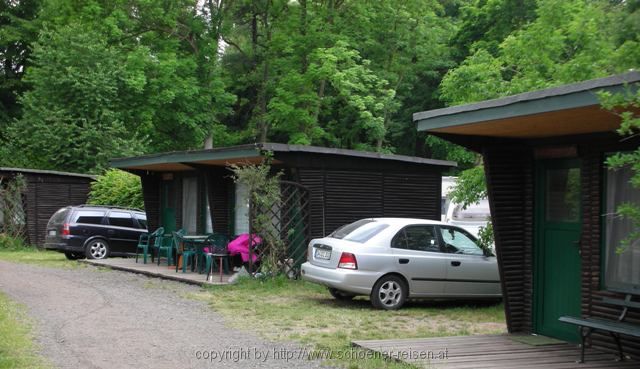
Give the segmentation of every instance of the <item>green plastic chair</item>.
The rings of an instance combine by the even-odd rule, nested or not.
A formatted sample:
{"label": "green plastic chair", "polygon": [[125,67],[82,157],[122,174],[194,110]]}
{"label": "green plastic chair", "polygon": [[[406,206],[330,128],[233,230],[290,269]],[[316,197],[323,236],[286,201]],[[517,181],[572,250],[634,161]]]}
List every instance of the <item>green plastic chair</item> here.
{"label": "green plastic chair", "polygon": [[181,234],[180,231],[172,233],[173,239],[173,246],[175,247],[176,255],[176,272],[178,272],[179,263],[178,262],[180,256],[182,256],[182,269],[183,273],[186,273],[186,268],[188,263],[191,262],[191,268],[193,271],[195,261],[196,251],[192,244],[185,242],[182,236],[184,235],[184,230]]}
{"label": "green plastic chair", "polygon": [[229,255],[227,247],[229,241],[227,236],[222,234],[212,234],[206,239],[206,244],[209,249],[209,252],[204,254],[205,262],[205,269],[207,272],[207,281],[215,268],[220,272],[229,273]]}
{"label": "green plastic chair", "polygon": [[[166,257],[167,262],[167,266],[173,265],[174,243],[172,235],[162,235],[156,239],[154,246],[158,260],[157,264],[159,267],[160,263],[162,254]],[[185,232],[181,230],[177,232]]]}
{"label": "green plastic chair", "polygon": [[[143,257],[143,264],[147,264],[147,257],[149,253],[150,242],[153,238],[154,242],[160,236],[163,234],[164,230],[161,226],[160,228],[150,234],[146,233],[140,235],[138,244],[136,250],[136,263],[138,263],[138,258],[140,251],[142,251]],[[151,252],[152,261],[153,263],[153,249]]]}

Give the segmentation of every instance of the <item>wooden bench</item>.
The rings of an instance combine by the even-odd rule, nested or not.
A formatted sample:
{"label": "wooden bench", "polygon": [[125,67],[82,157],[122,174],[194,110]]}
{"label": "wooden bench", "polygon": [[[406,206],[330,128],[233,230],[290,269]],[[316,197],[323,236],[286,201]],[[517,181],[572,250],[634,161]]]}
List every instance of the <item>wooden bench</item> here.
{"label": "wooden bench", "polygon": [[636,337],[640,337],[640,325],[629,323],[624,321],[627,315],[628,309],[640,309],[640,302],[635,302],[631,299],[638,294],[636,291],[618,290],[608,289],[611,291],[625,293],[625,300],[610,298],[602,298],[602,302],[606,304],[622,307],[621,313],[616,321],[608,319],[592,317],[581,318],[569,316],[563,316],[558,319],[562,322],[576,325],[580,328],[581,344],[581,355],[579,363],[584,363],[585,345],[586,338],[590,336],[592,332],[599,330],[610,334],[616,343],[619,353],[619,361],[625,360],[620,339],[620,334]]}

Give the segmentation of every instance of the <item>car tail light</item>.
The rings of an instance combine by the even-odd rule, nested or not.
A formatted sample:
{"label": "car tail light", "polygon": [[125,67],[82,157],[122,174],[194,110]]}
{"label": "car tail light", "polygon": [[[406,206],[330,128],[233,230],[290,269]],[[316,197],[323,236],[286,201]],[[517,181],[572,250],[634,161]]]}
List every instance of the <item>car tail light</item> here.
{"label": "car tail light", "polygon": [[338,268],[351,269],[358,269],[357,265],[357,261],[355,255],[351,253],[343,252],[339,260]]}
{"label": "car tail light", "polygon": [[63,236],[68,236],[70,235],[70,231],[69,224],[64,222],[61,234]]}

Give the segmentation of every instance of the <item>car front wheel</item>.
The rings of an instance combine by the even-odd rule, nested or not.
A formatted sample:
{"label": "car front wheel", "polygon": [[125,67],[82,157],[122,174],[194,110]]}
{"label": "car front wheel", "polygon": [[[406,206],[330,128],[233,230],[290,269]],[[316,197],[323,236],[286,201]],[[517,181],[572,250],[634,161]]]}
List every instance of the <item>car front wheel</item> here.
{"label": "car front wheel", "polygon": [[334,288],[328,288],[328,289],[330,293],[334,298],[338,300],[345,301],[351,300],[356,296],[352,294],[351,294],[338,290]]}
{"label": "car front wheel", "polygon": [[371,295],[371,299],[372,305],[376,308],[388,310],[395,310],[400,308],[406,301],[408,293],[408,289],[402,279],[393,275],[389,275],[381,278],[374,286]]}
{"label": "car front wheel", "polygon": [[104,240],[100,239],[96,239],[89,242],[86,247],[85,254],[88,259],[103,259],[107,258],[109,251],[109,247],[108,243]]}

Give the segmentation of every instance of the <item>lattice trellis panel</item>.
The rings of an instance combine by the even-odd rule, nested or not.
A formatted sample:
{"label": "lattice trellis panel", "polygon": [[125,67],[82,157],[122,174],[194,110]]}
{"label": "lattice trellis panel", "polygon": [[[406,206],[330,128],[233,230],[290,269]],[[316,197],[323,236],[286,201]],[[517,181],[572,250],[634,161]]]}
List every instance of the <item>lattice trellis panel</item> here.
{"label": "lattice trellis panel", "polygon": [[[294,278],[299,277],[301,264],[306,261],[307,246],[309,241],[309,191],[303,186],[297,183],[288,181],[280,181],[281,202],[267,209],[250,204],[250,222],[251,234],[258,234],[265,240],[258,248],[258,252],[262,258],[269,256],[272,260],[276,260],[278,271]],[[260,214],[265,215],[270,219],[269,226],[262,233],[255,229],[253,220]],[[276,242],[268,242],[272,239]]]}

